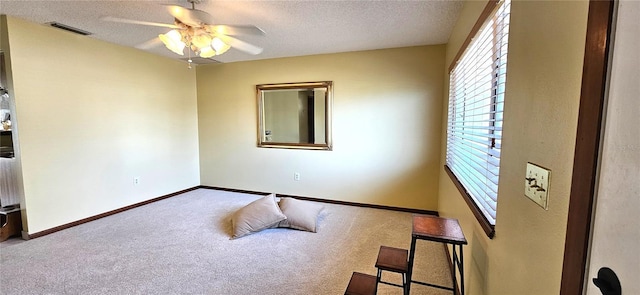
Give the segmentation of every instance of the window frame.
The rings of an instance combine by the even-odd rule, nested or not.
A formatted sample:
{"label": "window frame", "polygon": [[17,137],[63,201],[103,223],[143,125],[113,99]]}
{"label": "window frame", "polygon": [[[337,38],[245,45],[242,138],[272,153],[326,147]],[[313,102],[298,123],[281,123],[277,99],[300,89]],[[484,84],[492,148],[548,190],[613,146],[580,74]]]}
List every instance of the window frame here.
{"label": "window frame", "polygon": [[[447,164],[445,164],[444,169],[456,187],[489,238],[493,238],[495,235],[495,225],[490,222],[484,214],[479,206],[458,178]],[[480,33],[480,30],[483,26],[494,14],[502,0],[489,0],[487,4],[465,40],[456,55],[448,70],[449,76],[458,63],[474,38]],[[495,139],[492,139],[491,143],[491,147],[495,147]],[[447,135],[449,131],[449,119],[447,119]],[[495,100],[495,96],[493,96],[491,100]],[[492,118],[496,115],[492,112]],[[447,143],[447,149],[450,147]]]}

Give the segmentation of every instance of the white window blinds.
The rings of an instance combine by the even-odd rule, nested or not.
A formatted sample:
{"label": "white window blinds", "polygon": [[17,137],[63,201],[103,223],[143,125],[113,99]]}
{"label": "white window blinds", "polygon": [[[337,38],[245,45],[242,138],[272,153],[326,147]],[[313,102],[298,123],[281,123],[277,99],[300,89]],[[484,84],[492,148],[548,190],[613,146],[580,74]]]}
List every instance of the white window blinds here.
{"label": "white window blinds", "polygon": [[502,134],[508,39],[510,0],[505,0],[498,4],[495,10],[474,37],[450,73],[446,164],[462,185],[491,225],[495,225],[500,162],[501,138]]}

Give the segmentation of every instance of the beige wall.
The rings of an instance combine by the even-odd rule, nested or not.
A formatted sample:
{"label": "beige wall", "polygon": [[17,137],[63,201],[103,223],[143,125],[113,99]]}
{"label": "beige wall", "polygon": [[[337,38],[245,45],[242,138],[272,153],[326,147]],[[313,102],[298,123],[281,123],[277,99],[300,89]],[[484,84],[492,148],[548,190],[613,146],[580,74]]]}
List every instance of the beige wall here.
{"label": "beige wall", "polygon": [[[28,232],[33,233],[180,190],[199,185],[195,71],[187,69],[184,63],[67,32],[9,17],[7,21],[13,83],[17,111],[16,118],[19,134],[25,197],[22,205],[26,210]],[[140,177],[141,183],[134,187],[132,177]]]}
{"label": "beige wall", "polygon": [[[441,215],[460,219],[466,236],[470,243],[465,249],[466,282],[470,294],[558,294],[560,286],[568,207],[580,90],[588,5],[588,1],[515,1],[512,5],[506,92],[503,143],[495,239],[489,240],[445,172],[440,170],[439,209]],[[524,196],[524,175],[527,162],[533,162],[552,170],[549,192],[549,210],[545,211]],[[447,68],[487,2],[467,1],[447,47]],[[444,122],[442,140],[442,165],[446,147]],[[446,115],[446,103],[442,112]]]}
{"label": "beige wall", "polygon": [[[298,195],[355,202],[435,210],[437,206],[443,77],[445,47],[441,45],[276,59],[201,66],[197,71],[201,183],[205,185]],[[333,151],[319,151],[257,148],[257,113],[255,85],[259,84],[310,81],[334,81],[333,118]],[[301,181],[293,181],[294,171],[301,174]]]}

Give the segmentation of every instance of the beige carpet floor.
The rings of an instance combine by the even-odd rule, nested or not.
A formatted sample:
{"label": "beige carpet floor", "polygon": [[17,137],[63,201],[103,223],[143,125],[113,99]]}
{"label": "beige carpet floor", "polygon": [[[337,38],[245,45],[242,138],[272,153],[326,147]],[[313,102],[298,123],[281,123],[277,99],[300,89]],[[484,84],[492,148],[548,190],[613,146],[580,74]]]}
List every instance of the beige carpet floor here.
{"label": "beige carpet floor", "polygon": [[[317,234],[289,229],[271,229],[238,239],[230,240],[231,231],[230,214],[261,196],[204,189],[190,192],[28,241],[10,240],[0,244],[0,294],[343,294],[353,271],[376,275],[375,262],[380,245],[409,249],[411,239],[411,213],[321,203],[324,207],[319,220]],[[442,244],[418,240],[414,279],[450,286],[449,267]],[[411,294],[452,294],[446,291],[413,284]],[[400,288],[380,284],[379,294],[402,294]],[[400,283],[400,275],[388,274],[385,279]]]}

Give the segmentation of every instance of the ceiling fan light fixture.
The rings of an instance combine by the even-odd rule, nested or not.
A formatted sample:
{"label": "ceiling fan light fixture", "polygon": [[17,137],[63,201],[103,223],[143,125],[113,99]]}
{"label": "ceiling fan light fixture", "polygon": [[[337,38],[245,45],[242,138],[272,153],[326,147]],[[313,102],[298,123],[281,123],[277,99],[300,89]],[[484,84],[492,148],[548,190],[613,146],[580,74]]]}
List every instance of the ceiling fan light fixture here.
{"label": "ceiling fan light fixture", "polygon": [[142,44],[134,47],[141,49],[146,50],[155,45],[158,39],[162,41],[166,48],[179,55],[184,56],[185,47],[190,58],[192,53],[203,58],[209,58],[214,56],[223,54],[229,50],[232,46],[240,51],[254,55],[260,54],[264,49],[230,36],[245,35],[265,36],[265,32],[256,26],[250,25],[212,25],[213,21],[213,17],[208,13],[204,11],[195,9],[195,4],[198,4],[206,0],[185,0],[191,4],[191,8],[174,5],[164,5],[167,9],[169,13],[174,19],[174,24],[159,23],[139,20],[126,19],[108,16],[100,18],[101,20],[114,22],[170,28],[173,29],[164,34],[159,34],[157,39],[150,40]]}
{"label": "ceiling fan light fixture", "polygon": [[230,46],[217,37],[214,37],[212,41],[211,42],[211,47],[213,47],[213,48],[218,55],[225,53],[226,51],[230,49]]}
{"label": "ceiling fan light fixture", "polygon": [[172,29],[174,30],[171,30],[165,34],[164,35],[168,38],[174,42],[180,42],[185,43],[183,42],[182,41],[182,35],[178,30]]}
{"label": "ceiling fan light fixture", "polygon": [[184,55],[184,49],[186,45],[181,39],[182,39],[181,33],[176,30],[172,30],[167,33],[158,35],[159,39],[163,42],[166,47],[177,54],[182,55]]}
{"label": "ceiling fan light fixture", "polygon": [[208,46],[207,47],[201,48],[199,52],[199,56],[203,58],[209,58],[214,56],[217,55],[217,52],[212,48]]}
{"label": "ceiling fan light fixture", "polygon": [[212,40],[211,36],[210,36],[206,34],[203,34],[199,35],[193,36],[191,43],[198,48],[202,48],[210,46]]}

